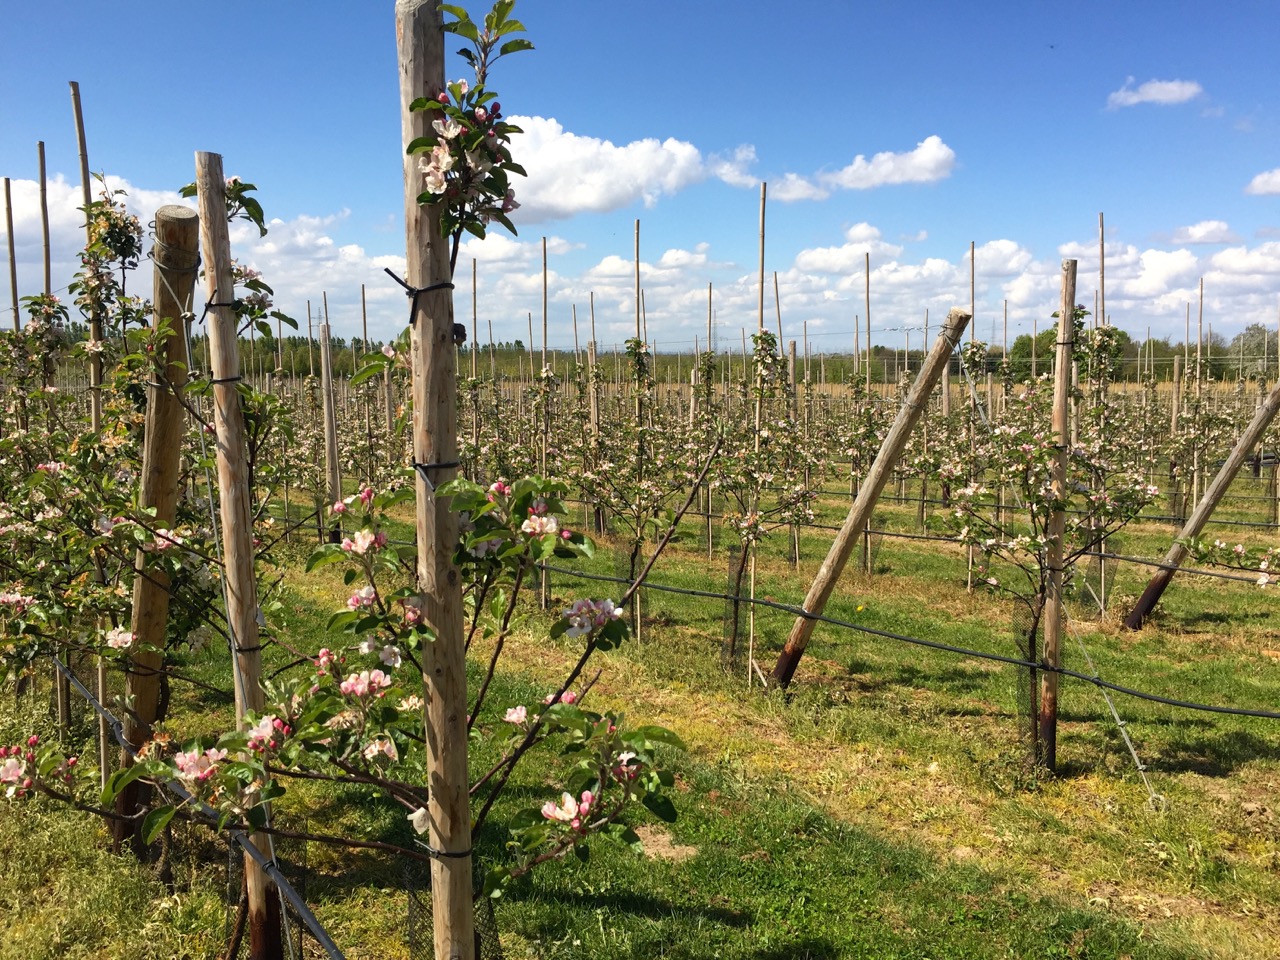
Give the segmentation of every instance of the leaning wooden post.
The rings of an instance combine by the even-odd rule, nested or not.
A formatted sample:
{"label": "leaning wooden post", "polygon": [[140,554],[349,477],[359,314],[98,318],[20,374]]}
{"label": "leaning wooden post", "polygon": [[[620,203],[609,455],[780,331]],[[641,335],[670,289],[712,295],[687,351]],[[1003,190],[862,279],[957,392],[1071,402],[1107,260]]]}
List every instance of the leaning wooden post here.
{"label": "leaning wooden post", "polygon": [[[457,474],[456,358],[448,240],[440,234],[440,206],[418,204],[422,180],[416,156],[403,156],[408,284],[416,290],[411,318],[413,429],[416,494],[417,571],[423,615],[436,637],[422,649],[426,707],[425,731],[429,796],[428,844],[440,854],[432,862],[431,878],[435,957],[440,960],[474,960],[476,953],[474,928],[465,659],[460,575],[451,560],[458,538],[458,520],[445,499],[435,497],[436,487]],[[444,36],[440,9],[435,0],[397,0],[396,11],[403,145],[430,132],[431,111],[411,111],[408,106],[417,96],[436,97],[444,87]]]}
{"label": "leaning wooden post", "polygon": [[[213,393],[227,622],[235,656],[237,725],[244,730],[246,714],[261,712],[265,705],[261,676],[255,560],[252,546],[253,524],[247,478],[246,438],[239,391],[240,373],[236,321],[231,305],[234,294],[221,155],[201,152],[195,153],[201,240],[205,269],[211,380]],[[246,855],[244,862],[252,960],[277,960],[283,956],[278,898],[273,884],[254,860]],[[250,839],[266,856],[271,856],[269,837],[257,832]]]}
{"label": "leaning wooden post", "polygon": [[788,686],[816,625],[815,617],[821,615],[877,501],[913,429],[926,409],[930,396],[971,318],[969,311],[953,307],[938,338],[874,460],[847,516],[805,599],[804,608],[808,615],[798,616],[772,673],[774,683],[783,687]]}
{"label": "leaning wooden post", "polygon": [[1199,536],[1212,513],[1230,486],[1246,459],[1257,444],[1280,410],[1280,381],[1259,407],[1228,457],[1198,503],[1167,553],[1160,568],[1152,578],[1125,622],[1126,628],[1138,630],[1154,608],[1188,553],[1187,542]]}
{"label": "leaning wooden post", "polygon": [[1041,671],[1039,695],[1037,758],[1050,772],[1056,768],[1056,749],[1057,702],[1061,640],[1064,623],[1062,600],[1063,562],[1065,527],[1066,470],[1068,455],[1077,260],[1069,259],[1062,262],[1062,289],[1055,363],[1055,381],[1052,414],[1052,430],[1056,451],[1051,467],[1050,490],[1054,506],[1049,517],[1046,553],[1047,581],[1044,601],[1042,661],[1047,669]]}
{"label": "leaning wooden post", "polygon": [[[158,528],[170,529],[175,524],[182,443],[185,427],[180,393],[187,381],[188,358],[185,331],[198,265],[199,216],[186,206],[168,205],[156,211],[153,289],[153,331],[167,320],[173,333],[164,342],[164,368],[148,387],[143,440],[142,470],[138,500],[140,510],[154,509],[153,523]],[[126,700],[132,707],[124,716],[124,738],[138,750],[152,737],[152,725],[160,718],[161,674],[170,600],[169,577],[159,565],[147,565],[147,554],[139,549],[135,561],[131,628],[134,638],[126,679]],[[134,815],[146,793],[140,781],[133,781],[117,796],[116,811],[127,816]],[[142,850],[141,820],[116,822],[116,843],[131,835],[135,849]],[[123,752],[122,766],[131,764],[130,754]]]}

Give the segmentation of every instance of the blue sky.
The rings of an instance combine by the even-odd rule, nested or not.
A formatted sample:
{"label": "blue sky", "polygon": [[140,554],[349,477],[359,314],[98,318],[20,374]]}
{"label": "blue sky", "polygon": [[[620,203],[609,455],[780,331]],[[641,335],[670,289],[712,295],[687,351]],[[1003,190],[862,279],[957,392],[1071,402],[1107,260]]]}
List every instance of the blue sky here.
{"label": "blue sky", "polygon": [[[571,346],[573,306],[586,341],[588,298],[594,293],[598,339],[607,346],[631,333],[633,224],[640,219],[642,272],[649,336],[662,349],[686,349],[705,337],[707,286],[712,283],[717,339],[732,344],[756,324],[759,181],[768,182],[766,320],[775,326],[772,274],[777,273],[784,338],[799,338],[806,322],[814,351],[850,349],[856,317],[864,318],[864,256],[870,252],[873,339],[919,346],[926,309],[933,329],[950,305],[969,303],[969,242],[976,243],[978,336],[999,341],[1006,302],[1011,338],[1055,310],[1060,259],[1080,259],[1079,299],[1092,309],[1098,282],[1098,214],[1106,214],[1106,313],[1129,333],[1182,339],[1188,302],[1195,322],[1199,280],[1205,278],[1205,322],[1228,338],[1253,321],[1275,326],[1280,307],[1280,23],[1272,4],[983,2],[640,3],[520,0],[515,8],[537,50],[500,61],[490,79],[507,115],[527,128],[512,148],[531,176],[517,185],[519,236],[468,243],[459,259],[458,319],[470,322],[470,258],[478,260],[480,339],[527,339],[527,313],[541,339],[541,238],[546,236],[550,263],[549,344]],[[404,326],[405,298],[381,270],[403,265],[401,157],[393,4],[367,1],[76,4],[52,1],[8,10],[0,52],[0,174],[12,178],[20,293],[36,293],[41,282],[35,141],[47,143],[56,288],[70,281],[78,239],[79,176],[67,80],[82,86],[91,167],[119,180],[144,220],[192,177],[195,150],[222,153],[225,171],[255,182],[273,227],[265,240],[233,230],[235,254],[264,273],[282,309],[303,321],[326,293],[336,334],[358,333],[360,283],[366,284],[371,336],[388,337]],[[466,63],[450,55],[448,77],[465,77]]]}

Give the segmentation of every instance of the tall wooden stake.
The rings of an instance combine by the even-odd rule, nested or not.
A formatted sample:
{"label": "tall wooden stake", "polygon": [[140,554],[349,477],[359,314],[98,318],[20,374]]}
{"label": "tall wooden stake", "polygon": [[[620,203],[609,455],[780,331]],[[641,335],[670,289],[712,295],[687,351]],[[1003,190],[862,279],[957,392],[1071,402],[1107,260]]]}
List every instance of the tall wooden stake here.
{"label": "tall wooden stake", "polygon": [[11,184],[10,178],[6,177],[2,179],[5,203],[5,219],[8,250],[8,259],[14,331],[17,332],[21,329],[17,274],[16,269],[16,252],[14,236],[12,209]]}
{"label": "tall wooden stake", "polygon": [[[190,309],[199,258],[199,220],[195,211],[186,206],[168,205],[158,209],[155,219],[153,298],[153,331],[167,318],[173,333],[164,343],[165,366],[160,381],[149,385],[144,427],[139,508],[154,509],[154,525],[168,529],[175,524],[182,440],[185,429],[183,409],[179,396],[187,380],[186,315]],[[131,630],[135,638],[126,676],[126,699],[131,705],[124,718],[124,738],[138,750],[152,737],[152,725],[160,718],[161,674],[170,599],[168,576],[159,565],[147,566],[147,554],[140,550],[136,554]],[[132,816],[146,795],[140,780],[132,783],[117,797],[116,812]],[[142,822],[115,821],[117,844],[130,836],[136,850],[142,851]],[[131,764],[129,753],[122,753],[122,766]]]}
{"label": "tall wooden stake", "polygon": [[[332,366],[332,355],[330,333],[327,310],[327,293],[324,297],[324,320],[319,326],[319,338],[321,369],[321,393],[327,491],[328,504],[333,504],[342,498],[341,474],[338,448],[335,399]],[[335,513],[329,531],[330,542],[336,543],[341,541],[341,516]]]}
{"label": "tall wooden stake", "polygon": [[[411,330],[413,377],[413,451],[416,467],[418,575],[424,618],[437,637],[422,647],[426,708],[425,730],[429,795],[427,843],[444,854],[432,862],[432,905],[436,960],[476,960],[472,895],[471,829],[468,796],[467,707],[460,576],[451,559],[458,537],[457,518],[446,501],[435,497],[436,486],[456,475],[456,379],[452,297],[445,288],[416,295]],[[430,132],[430,111],[409,111],[409,103],[418,96],[435,97],[444,87],[444,36],[439,5],[433,0],[396,0],[396,25],[404,145]],[[440,235],[440,207],[417,204],[421,178],[416,157],[403,155],[408,283],[418,289],[451,281],[448,241]]]}
{"label": "tall wooden stake", "polygon": [[[261,658],[257,617],[259,613],[253,547],[253,524],[248,486],[245,431],[238,387],[240,371],[235,315],[228,305],[234,293],[225,201],[225,184],[221,155],[197,151],[195,158],[208,315],[210,362],[213,391],[227,622],[234,646],[237,680],[237,722],[240,729],[247,728],[246,715],[263,711],[265,699],[261,684]],[[249,916],[251,960],[280,960],[283,955],[278,897],[274,885],[254,860],[246,855],[244,864]],[[270,855],[270,838],[257,832],[249,839],[265,854]]]}
{"label": "tall wooden stake", "polygon": [[[1042,660],[1049,669],[1041,671],[1037,738],[1038,758],[1051,772],[1056,767],[1056,749],[1057,703],[1061,640],[1064,622],[1062,602],[1063,564],[1063,541],[1065,533],[1065,512],[1059,507],[1052,510],[1049,517],[1047,555],[1048,579],[1043,620],[1044,634]],[[1052,433],[1056,443],[1056,451],[1051,470],[1051,495],[1056,504],[1066,499],[1066,472],[1069,436],[1069,414],[1077,261],[1069,259],[1062,262],[1062,287],[1055,366],[1055,380],[1052,416]]]}
{"label": "tall wooden stake", "polygon": [[821,615],[879,497],[913,429],[927,407],[929,397],[971,318],[969,312],[953,307],[938,339],[934,345],[872,464],[855,500],[806,597],[803,609],[811,616],[798,616],[772,673],[773,682],[782,687],[788,687],[817,622],[813,617]]}
{"label": "tall wooden stake", "polygon": [[[92,226],[87,212],[92,199],[87,152],[87,145],[79,87],[77,81],[69,81],[77,143],[81,179],[83,206],[86,212],[85,221],[86,243],[92,241]],[[95,436],[101,430],[102,402],[103,361],[101,352],[94,352],[89,358],[90,411],[91,428]],[[99,756],[102,781],[104,786],[110,758],[110,739],[106,719],[100,716],[98,726]],[[96,666],[96,686],[100,702],[107,702],[107,674],[105,661],[99,657]],[[89,339],[100,343],[103,339],[102,318],[96,310],[89,315]],[[69,682],[59,674],[58,682],[60,691],[67,685],[65,694],[69,699]],[[96,580],[102,582],[104,574],[99,566],[95,571]]]}
{"label": "tall wooden stake", "polygon": [[43,292],[46,297],[51,295],[52,287],[50,237],[50,231],[48,207],[45,145],[43,141],[37,141],[39,188],[39,198],[42,228],[43,272],[44,283]]}

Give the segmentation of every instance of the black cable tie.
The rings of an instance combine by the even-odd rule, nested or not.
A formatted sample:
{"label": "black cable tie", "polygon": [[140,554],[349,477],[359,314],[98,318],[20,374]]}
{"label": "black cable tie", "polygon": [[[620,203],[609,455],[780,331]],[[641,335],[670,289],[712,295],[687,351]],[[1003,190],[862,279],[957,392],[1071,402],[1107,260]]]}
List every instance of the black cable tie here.
{"label": "black cable tie", "polygon": [[210,378],[207,382],[212,385],[229,383],[242,382],[244,377],[238,374],[237,376],[221,378]]}
{"label": "black cable tie", "polygon": [[461,466],[460,461],[425,463],[414,461],[411,465],[427,486],[429,492],[434,493],[435,487],[427,472],[432,469],[442,469],[455,468]]}
{"label": "black cable tie", "polygon": [[438,282],[422,287],[414,287],[397,275],[389,268],[384,268],[384,272],[399,284],[405,291],[411,302],[410,313],[410,325],[413,326],[416,320],[417,297],[422,293],[445,289],[453,290],[455,286],[451,280]]}
{"label": "black cable tie", "polygon": [[264,645],[260,644],[252,647],[236,647],[234,651],[238,654],[242,654],[258,652],[264,649]]}
{"label": "black cable tie", "polygon": [[469,847],[465,850],[461,851],[442,851],[420,841],[416,841],[420,847],[424,848],[430,857],[438,859],[459,859],[471,857],[473,853],[473,848]]}
{"label": "black cable tie", "polygon": [[238,308],[241,302],[239,299],[226,302],[216,302],[210,301],[206,303],[206,311],[208,307],[215,307]]}

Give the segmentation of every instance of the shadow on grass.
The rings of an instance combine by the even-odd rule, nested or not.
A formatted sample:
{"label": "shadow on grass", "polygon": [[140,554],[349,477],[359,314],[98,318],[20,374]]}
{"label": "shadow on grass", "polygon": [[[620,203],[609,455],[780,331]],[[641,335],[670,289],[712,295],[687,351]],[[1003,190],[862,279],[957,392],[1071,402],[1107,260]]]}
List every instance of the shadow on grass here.
{"label": "shadow on grass", "polygon": [[780,947],[764,949],[750,954],[750,960],[834,960],[846,955],[829,941],[819,938],[806,938]]}
{"label": "shadow on grass", "polygon": [[1265,738],[1248,731],[1232,730],[1214,733],[1196,739],[1174,742],[1164,747],[1159,755],[1148,761],[1149,768],[1164,773],[1192,773],[1210,777],[1224,777],[1235,771],[1238,767],[1255,760],[1280,760],[1280,743],[1273,738]]}
{"label": "shadow on grass", "polygon": [[733,909],[710,905],[693,905],[674,902],[665,898],[638,892],[617,893],[553,892],[544,889],[539,892],[539,898],[545,902],[588,913],[605,910],[648,920],[674,919],[688,922],[694,926],[709,922],[736,929],[744,929],[754,924],[754,916],[745,910]]}

